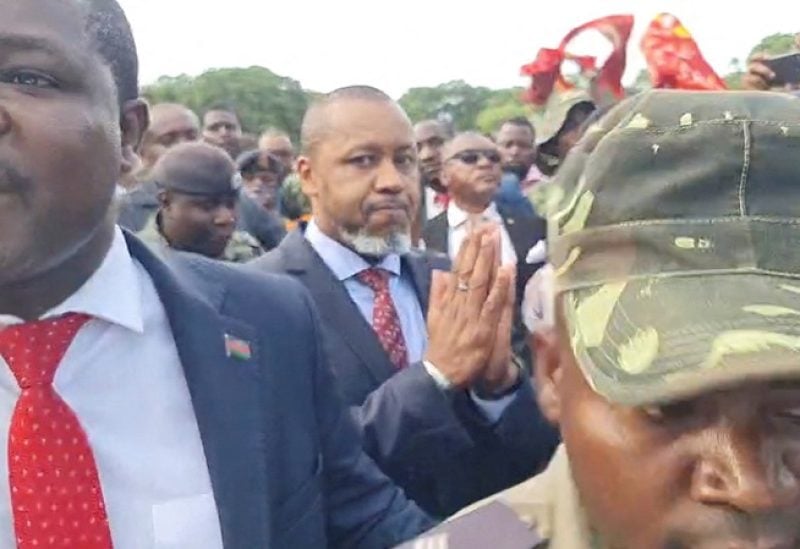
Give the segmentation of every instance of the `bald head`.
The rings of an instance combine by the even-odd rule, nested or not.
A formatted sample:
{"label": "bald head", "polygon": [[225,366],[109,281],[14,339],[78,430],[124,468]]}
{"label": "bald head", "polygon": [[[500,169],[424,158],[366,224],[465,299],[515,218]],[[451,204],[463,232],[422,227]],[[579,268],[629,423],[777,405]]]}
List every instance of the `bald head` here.
{"label": "bald head", "polygon": [[443,139],[447,139],[447,129],[438,120],[428,119],[417,123],[413,128],[418,140],[427,138],[433,135],[439,136]]}
{"label": "bald head", "polygon": [[336,106],[344,103],[367,102],[385,103],[395,105],[399,111],[403,111],[392,98],[380,90],[369,86],[351,86],[338,89],[325,95],[310,106],[305,115],[301,131],[301,146],[303,154],[310,155],[319,141],[331,133],[331,112]]}
{"label": "bald head", "polygon": [[226,152],[220,148],[200,142],[179,144],[167,151],[158,162],[152,171],[153,177],[164,189],[186,194],[209,195],[231,194],[235,192],[234,176],[236,171],[235,165]]}
{"label": "bald head", "polygon": [[200,123],[197,115],[186,106],[172,103],[155,104],[150,110],[151,122],[143,137],[139,151],[143,161],[143,169],[148,170],[154,166],[164,153],[172,147],[181,143],[194,142],[200,139]]}
{"label": "bald head", "polygon": [[453,139],[446,143],[444,150],[444,158],[447,160],[462,152],[469,150],[497,150],[497,146],[492,140],[480,133],[471,131],[457,134]]}

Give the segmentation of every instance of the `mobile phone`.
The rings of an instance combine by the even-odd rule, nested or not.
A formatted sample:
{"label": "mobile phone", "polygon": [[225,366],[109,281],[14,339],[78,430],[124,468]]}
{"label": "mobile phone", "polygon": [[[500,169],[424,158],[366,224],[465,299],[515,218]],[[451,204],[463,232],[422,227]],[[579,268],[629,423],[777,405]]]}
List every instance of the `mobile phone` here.
{"label": "mobile phone", "polygon": [[768,67],[775,73],[775,77],[772,82],[773,85],[780,86],[800,83],[800,53],[794,53],[763,60],[762,63]]}

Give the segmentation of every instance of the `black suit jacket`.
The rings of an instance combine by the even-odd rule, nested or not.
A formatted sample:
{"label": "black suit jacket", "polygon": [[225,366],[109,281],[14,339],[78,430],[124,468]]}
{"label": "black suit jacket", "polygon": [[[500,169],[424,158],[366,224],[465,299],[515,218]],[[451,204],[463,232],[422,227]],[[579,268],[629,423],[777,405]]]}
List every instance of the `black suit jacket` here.
{"label": "black suit jacket", "polygon": [[[321,343],[322,329],[313,303],[303,287],[290,279],[249,272],[188,254],[172,253],[166,265],[133,236],[126,235],[130,252],[148,272],[165,307],[193,403],[209,471],[226,549],[355,547],[382,549],[419,534],[433,523],[384,476],[362,450],[358,430],[337,394]],[[226,353],[226,336],[248,342],[252,356],[237,358]]]}
{"label": "black suit jacket", "polygon": [[[539,414],[531,387],[525,383],[518,396],[497,425],[489,425],[466,392],[441,391],[420,363],[399,372],[395,370],[370,325],[363,317],[344,286],[333,274],[299,231],[295,231],[275,250],[250,265],[263,272],[286,273],[296,278],[308,289],[322,314],[324,345],[340,389],[362,428],[364,447],[383,470],[426,510],[438,516],[448,515],[471,503],[527,478],[549,459],[555,445],[555,434]],[[442,255],[413,253],[403,258],[403,267],[411,274],[423,311],[427,311],[432,269],[449,269],[449,261]]]}
{"label": "black suit jacket", "polygon": [[[544,263],[528,264],[526,260],[529,251],[540,241],[546,239],[546,221],[540,217],[509,210],[498,206],[498,211],[503,219],[504,226],[509,236],[517,256],[517,302],[521,304],[525,287],[530,279]],[[423,233],[423,239],[428,249],[437,251],[445,254],[449,254],[449,227],[446,210],[428,222]]]}

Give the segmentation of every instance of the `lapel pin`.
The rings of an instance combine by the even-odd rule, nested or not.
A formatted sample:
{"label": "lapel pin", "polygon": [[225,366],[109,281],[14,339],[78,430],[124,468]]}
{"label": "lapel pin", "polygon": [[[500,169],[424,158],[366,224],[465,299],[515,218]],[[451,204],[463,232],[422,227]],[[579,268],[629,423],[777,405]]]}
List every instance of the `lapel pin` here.
{"label": "lapel pin", "polygon": [[249,342],[226,334],[225,337],[225,343],[226,353],[229,358],[234,358],[240,360],[250,360],[252,357],[252,350]]}
{"label": "lapel pin", "polygon": [[506,222],[509,225],[513,225],[515,224],[515,220],[512,218],[508,218],[507,217]]}

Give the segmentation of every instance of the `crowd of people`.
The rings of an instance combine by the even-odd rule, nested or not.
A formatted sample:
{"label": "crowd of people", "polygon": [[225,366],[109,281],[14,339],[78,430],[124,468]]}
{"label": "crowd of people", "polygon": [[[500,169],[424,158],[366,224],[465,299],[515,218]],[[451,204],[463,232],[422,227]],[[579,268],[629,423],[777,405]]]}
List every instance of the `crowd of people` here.
{"label": "crowd of people", "polygon": [[566,549],[795,548],[800,546],[800,260],[793,238],[800,220],[800,99],[784,91],[767,93],[774,75],[760,57],[753,61],[742,92],[653,90],[605,107],[581,90],[556,93],[541,116],[507,119],[492,136],[426,119],[414,124],[394,99],[366,84],[341,88],[316,98],[304,116],[299,144],[284,132],[269,127],[257,140],[244,135],[234,106],[221,103],[200,114],[180,104],[149,105],[139,97],[137,52],[130,26],[116,0],[0,0],[0,258],[0,477],[0,548],[294,548],[486,547],[487,532],[501,547]]}

